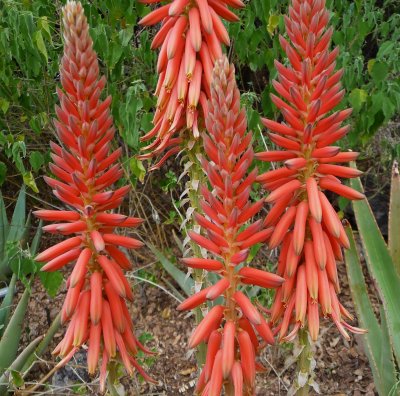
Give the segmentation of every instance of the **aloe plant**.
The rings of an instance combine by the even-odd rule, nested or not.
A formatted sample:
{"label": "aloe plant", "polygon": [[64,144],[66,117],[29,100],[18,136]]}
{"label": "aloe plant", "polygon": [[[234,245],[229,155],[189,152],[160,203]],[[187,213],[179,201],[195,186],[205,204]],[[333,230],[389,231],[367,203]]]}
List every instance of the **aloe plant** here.
{"label": "aloe plant", "polygon": [[[61,324],[60,317],[61,319],[61,313],[59,313],[47,331],[45,335],[40,336],[35,339],[23,349],[15,359],[8,367],[6,371],[0,376],[0,395],[6,394],[7,390],[10,386],[10,381],[12,381],[16,387],[23,383],[23,379],[30,371],[33,366],[36,359],[45,351]],[[20,384],[16,383],[20,381]]]}
{"label": "aloe plant", "polygon": [[398,164],[396,160],[393,165],[392,172],[391,191],[391,195],[389,211],[389,234],[388,243],[389,249],[396,269],[399,275],[400,273],[400,176]]}
{"label": "aloe plant", "polygon": [[22,331],[23,324],[25,315],[28,305],[30,294],[30,288],[26,288],[8,324],[0,341],[0,374],[2,374],[10,365],[14,360],[16,356]]}
{"label": "aloe plant", "polygon": [[[353,202],[353,206],[359,234],[370,277],[374,280],[381,302],[379,320],[374,312],[372,304],[368,296],[368,292],[357,250],[354,234],[350,226],[347,226],[346,231],[350,241],[351,247],[345,254],[350,287],[358,318],[362,326],[368,329],[369,333],[364,338],[365,349],[371,368],[378,393],[383,396],[399,394],[400,384],[396,368],[400,362],[400,317],[398,307],[400,285],[399,268],[400,220],[399,211],[400,201],[399,174],[396,162],[393,167],[389,217],[389,235],[387,244],[380,231],[367,200]],[[357,178],[351,181],[351,186],[357,190],[363,192],[361,180]]]}
{"label": "aloe plant", "polygon": [[19,194],[10,223],[7,217],[6,210],[3,198],[0,192],[0,280],[6,280],[12,272],[9,264],[15,251],[16,248],[25,244],[26,237],[30,222],[30,216],[26,217],[26,196],[25,187],[22,187]]}
{"label": "aloe plant", "polygon": [[0,305],[0,340],[6,328],[8,322],[14,296],[16,282],[18,278],[23,278],[26,285],[29,283],[24,276],[35,273],[38,269],[31,257],[35,255],[38,248],[41,236],[41,222],[39,225],[31,244],[27,242],[30,229],[30,214],[26,215],[26,196],[25,187],[23,186],[20,191],[10,221],[8,220],[4,201],[0,192],[0,280],[4,283],[8,283],[7,292],[3,300]]}
{"label": "aloe plant", "polygon": [[[7,292],[0,305],[0,377],[4,379],[2,375],[7,369],[18,370],[28,359],[32,360],[31,355],[40,353],[43,349],[33,351],[33,347],[25,349],[21,354],[17,356],[22,330],[31,292],[31,283],[41,267],[33,259],[37,251],[41,237],[41,221],[33,238],[30,243],[28,237],[30,229],[30,214],[26,215],[26,198],[25,187],[22,187],[18,196],[10,222],[7,217],[5,203],[0,193],[0,279],[7,284],[9,278]],[[15,286],[19,279],[23,282],[25,289],[12,315],[11,311],[14,303]],[[53,278],[41,279],[46,289],[50,291],[58,286],[53,274]],[[0,395],[3,389],[0,385]],[[31,354],[27,353],[31,350]]]}

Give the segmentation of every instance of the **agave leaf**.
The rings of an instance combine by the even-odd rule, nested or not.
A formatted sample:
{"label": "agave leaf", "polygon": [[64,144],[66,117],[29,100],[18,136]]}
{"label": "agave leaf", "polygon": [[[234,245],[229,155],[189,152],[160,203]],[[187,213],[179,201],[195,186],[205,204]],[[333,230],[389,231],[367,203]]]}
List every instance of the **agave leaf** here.
{"label": "agave leaf", "polygon": [[17,275],[15,274],[14,273],[9,284],[7,293],[3,300],[1,305],[0,308],[0,326],[4,326],[0,328],[0,337],[1,337],[7,325],[10,312],[13,298],[14,294]]}
{"label": "agave leaf", "polygon": [[191,295],[194,287],[194,281],[190,277],[188,278],[184,272],[180,270],[164,256],[165,255],[152,245],[148,245],[150,249],[160,262],[163,267],[178,284],[188,297]]}
{"label": "agave leaf", "polygon": [[11,318],[0,341],[0,375],[9,367],[14,360],[17,354],[20,339],[26,311],[27,310],[30,293],[30,288],[26,288],[16,308],[14,313]]}
{"label": "agave leaf", "polygon": [[391,190],[388,225],[389,225],[389,231],[388,244],[390,253],[392,257],[393,262],[399,275],[400,273],[400,175],[397,161],[395,161],[393,165],[392,171]]}
{"label": "agave leaf", "polygon": [[9,229],[8,237],[8,241],[19,241],[23,237],[25,229],[26,217],[26,197],[25,186],[23,186],[20,191],[14,210]]}
{"label": "agave leaf", "polygon": [[30,252],[32,256],[35,256],[39,247],[40,242],[42,234],[42,230],[43,222],[44,221],[40,220],[37,230],[31,244],[30,248]]}
{"label": "agave leaf", "polygon": [[[371,277],[375,280],[377,289],[380,295],[387,318],[388,329],[393,347],[393,351],[397,362],[400,362],[400,338],[399,336],[400,330],[399,299],[400,283],[400,278],[396,271],[387,246],[379,229],[367,200],[362,200],[353,202],[353,206],[357,224],[361,239],[363,244],[366,260]],[[359,178],[351,179],[351,186],[357,190],[363,193],[363,188]]]}
{"label": "agave leaf", "polygon": [[7,239],[8,230],[9,226],[3,198],[1,192],[0,193],[0,259],[1,259],[5,246]]}
{"label": "agave leaf", "polygon": [[396,377],[391,346],[389,336],[385,337],[382,335],[388,332],[383,319],[382,326],[379,324],[368,296],[367,287],[364,278],[360,261],[355,242],[353,233],[350,226],[347,226],[346,232],[350,242],[350,249],[345,251],[345,260],[352,297],[361,327],[368,329],[368,333],[362,337],[363,342],[373,375],[375,385],[380,396],[384,396],[388,395],[391,389],[396,382]]}
{"label": "agave leaf", "polygon": [[24,228],[20,239],[20,246],[25,249],[27,245],[27,243],[29,239],[30,230],[31,226],[31,212],[29,212],[25,222]]}

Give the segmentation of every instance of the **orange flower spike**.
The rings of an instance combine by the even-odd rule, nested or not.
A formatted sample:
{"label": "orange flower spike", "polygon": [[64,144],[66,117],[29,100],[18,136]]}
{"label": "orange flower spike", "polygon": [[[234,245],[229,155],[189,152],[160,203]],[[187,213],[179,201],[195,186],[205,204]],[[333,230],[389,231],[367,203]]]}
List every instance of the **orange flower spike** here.
{"label": "orange flower spike", "polygon": [[[266,228],[261,219],[248,225],[244,224],[262,209],[262,200],[253,204],[250,202],[251,185],[256,179],[256,170],[248,172],[254,155],[251,145],[251,134],[246,132],[246,121],[244,111],[240,109],[240,95],[236,85],[233,67],[225,57],[217,61],[213,71],[211,89],[211,98],[207,105],[206,127],[208,132],[203,138],[205,154],[201,162],[203,169],[207,175],[211,186],[205,185],[201,187],[202,198],[200,204],[204,214],[194,213],[194,217],[203,232],[189,232],[189,236],[195,243],[209,251],[216,258],[184,258],[181,262],[191,268],[202,269],[216,273],[218,280],[213,284],[191,296],[178,306],[180,310],[196,308],[207,300],[215,300],[219,297],[223,297],[223,302],[211,308],[193,333],[189,341],[189,346],[194,347],[203,341],[207,344],[206,362],[199,379],[196,393],[203,395],[220,395],[222,388],[235,390],[237,395],[243,388],[247,394],[254,394],[255,359],[256,353],[266,345],[274,343],[274,337],[268,323],[246,295],[238,289],[240,284],[246,285],[251,284],[266,288],[276,288],[281,286],[284,281],[283,277],[250,267],[246,263],[250,247],[267,239],[272,234],[272,227]],[[250,349],[246,339],[241,345],[239,338],[243,332],[250,341]],[[249,364],[250,370],[241,366],[245,364]],[[262,338],[265,342],[259,344],[258,337]],[[237,268],[239,264],[243,264],[242,269]]]}
{"label": "orange flower spike", "polygon": [[[157,69],[160,76],[156,92],[157,100],[157,110],[153,121],[156,128],[141,138],[142,142],[154,138],[154,143],[143,149],[148,152],[138,157],[145,160],[163,153],[167,146],[169,149],[151,169],[158,169],[172,155],[180,151],[178,148],[182,140],[175,140],[176,136],[188,129],[193,138],[199,138],[199,128],[203,130],[206,113],[205,101],[200,98],[205,95],[209,100],[212,69],[216,61],[222,54],[222,45],[230,45],[228,33],[222,21],[224,19],[233,22],[239,19],[228,7],[238,9],[245,6],[241,1],[221,0],[216,1],[204,0],[173,0],[172,2],[154,9],[139,22],[143,25],[154,25],[162,21],[161,28],[154,38],[151,45],[152,49],[160,48]],[[143,3],[150,4],[161,3],[161,0]],[[169,112],[165,109],[174,109]],[[171,120],[171,111],[174,115]]]}
{"label": "orange flower spike", "polygon": [[333,29],[327,27],[329,14],[324,1],[306,0],[293,0],[285,20],[287,38],[280,36],[280,43],[289,61],[287,67],[275,60],[278,78],[272,82],[277,94],[272,94],[271,99],[284,116],[281,123],[263,118],[262,122],[268,130],[271,139],[280,149],[256,154],[258,160],[283,162],[281,166],[258,176],[257,179],[269,193],[265,200],[273,205],[264,223],[274,228],[269,241],[269,248],[281,247],[277,273],[286,277],[285,283],[278,288],[272,310],[272,320],[280,329],[280,340],[292,340],[301,326],[307,326],[314,341],[319,336],[319,312],[331,318],[343,335],[346,329],[357,332],[342,319],[347,317],[340,310],[336,294],[340,291],[337,273],[336,260],[342,260],[341,247],[348,248],[349,242],[339,217],[326,195],[327,190],[349,199],[364,199],[362,194],[343,184],[338,178],[350,178],[359,176],[361,172],[340,164],[357,159],[358,153],[342,153],[335,143],[349,132],[350,126],[341,124],[351,115],[351,109],[332,112],[341,101],[344,95],[340,82],[344,70],[335,71],[338,49],[329,50]]}
{"label": "orange flower spike", "polygon": [[[115,132],[110,111],[111,97],[100,100],[106,81],[104,77],[100,77],[97,57],[89,33],[89,27],[81,4],[69,0],[63,9],[63,21],[65,45],[61,66],[60,77],[63,89],[57,89],[60,105],[56,107],[57,118],[54,122],[59,143],[50,143],[54,163],[49,166],[56,178],[45,177],[55,196],[68,205],[69,210],[38,210],[34,214],[41,219],[58,223],[45,226],[44,230],[52,233],[72,236],[38,254],[36,260],[44,263],[42,270],[51,272],[73,263],[73,270],[67,282],[67,293],[61,314],[62,323],[69,321],[67,330],[63,340],[55,350],[55,354],[63,358],[58,365],[65,365],[84,343],[88,342],[88,372],[93,375],[101,363],[101,382],[103,382],[109,358],[114,357],[124,364],[129,374],[132,370],[130,361],[136,354],[136,339],[132,333],[127,337],[117,336],[126,333],[126,327],[132,328],[131,318],[124,313],[125,302],[120,296],[132,299],[132,292],[122,270],[131,269],[131,264],[119,247],[140,248],[143,242],[116,233],[116,227],[130,228],[139,226],[143,220],[107,212],[118,207],[129,190],[128,185],[114,191],[110,188],[122,175],[122,168],[117,161],[121,154],[121,148],[111,153],[111,142]],[[168,6],[149,19],[148,23],[164,16],[168,10]],[[179,47],[168,47],[169,52],[179,51]],[[98,362],[101,355],[103,360]]]}

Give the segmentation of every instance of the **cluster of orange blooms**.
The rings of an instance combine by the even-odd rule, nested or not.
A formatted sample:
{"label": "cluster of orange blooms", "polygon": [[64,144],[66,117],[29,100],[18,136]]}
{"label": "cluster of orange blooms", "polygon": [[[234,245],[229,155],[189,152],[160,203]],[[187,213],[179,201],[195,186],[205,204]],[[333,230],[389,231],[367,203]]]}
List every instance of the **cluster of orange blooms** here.
{"label": "cluster of orange blooms", "polygon": [[[222,44],[229,45],[229,37],[221,18],[231,21],[239,19],[228,7],[240,8],[244,4],[239,0],[175,0],[157,8],[140,21],[145,25],[162,24],[152,43],[152,49],[160,48],[157,68],[159,75],[154,127],[142,140],[154,139],[140,158],[151,158],[167,151],[153,169],[161,166],[167,158],[181,150],[185,131],[202,140],[204,151],[201,164],[209,183],[201,187],[200,206],[194,216],[202,231],[189,233],[190,239],[210,253],[207,258],[195,257],[182,259],[187,267],[214,272],[218,280],[182,302],[177,309],[189,310],[222,297],[204,316],[188,342],[192,349],[204,341],[207,345],[206,360],[195,391],[204,396],[219,396],[223,390],[237,396],[255,394],[255,372],[263,368],[256,360],[257,354],[279,334],[279,340],[292,341],[301,327],[306,327],[314,341],[318,338],[320,315],[330,317],[344,336],[348,337],[347,330],[357,333],[365,332],[345,322],[353,317],[338,300],[339,285],[336,262],[342,260],[342,248],[349,248],[349,242],[340,219],[324,192],[331,191],[349,199],[362,199],[363,195],[343,184],[339,178],[358,177],[359,171],[338,164],[355,160],[358,153],[344,152],[332,144],[347,134],[349,127],[341,124],[351,113],[350,109],[332,112],[345,95],[340,83],[343,70],[335,71],[338,49],[329,50],[332,28],[327,28],[329,17],[324,0],[292,0],[285,22],[288,41],[281,35],[280,42],[289,62],[285,65],[275,61],[278,77],[272,84],[279,96],[271,95],[272,102],[281,110],[283,122],[263,119],[271,140],[280,150],[254,154],[244,112],[240,107],[240,95],[235,80],[234,68],[222,54]],[[66,334],[54,352],[63,358],[58,365],[66,364],[83,344],[88,344],[88,372],[94,373],[100,361],[100,379],[104,389],[108,361],[114,359],[121,361],[130,375],[135,367],[147,380],[152,381],[136,361],[137,350],[151,353],[136,339],[126,300],[133,300],[132,291],[123,271],[131,270],[131,263],[121,248],[140,248],[142,241],[115,233],[117,227],[137,227],[143,220],[113,213],[128,192],[128,186],[112,191],[112,186],[124,173],[117,162],[122,150],[109,151],[115,131],[110,113],[111,97],[100,100],[106,78],[99,78],[99,66],[81,4],[69,0],[63,11],[65,48],[61,66],[62,89],[57,90],[60,104],[56,109],[55,127],[60,144],[51,143],[53,163],[49,166],[55,178],[45,177],[56,197],[71,209],[66,211],[40,210],[35,212],[36,217],[56,223],[43,227],[48,232],[69,236],[65,240],[39,254],[37,260],[45,263],[43,270],[54,271],[72,262],[76,263],[67,281],[68,291],[62,311],[62,322],[69,322]],[[270,249],[280,247],[277,275],[250,267],[246,264],[250,248],[259,243],[267,243]],[[276,289],[275,299],[267,319],[242,291],[248,285]],[[252,167],[254,156],[262,161],[282,162],[281,166],[260,175]],[[259,182],[270,194],[252,204],[250,196],[254,182]],[[265,201],[273,205],[265,219],[252,220],[262,209]],[[159,0],[140,0],[148,5]]]}

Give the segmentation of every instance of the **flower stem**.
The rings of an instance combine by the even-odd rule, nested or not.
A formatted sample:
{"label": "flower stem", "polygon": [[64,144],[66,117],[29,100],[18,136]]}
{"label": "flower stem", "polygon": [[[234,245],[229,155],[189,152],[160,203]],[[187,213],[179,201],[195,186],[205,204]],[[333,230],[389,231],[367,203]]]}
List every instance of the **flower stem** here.
{"label": "flower stem", "polygon": [[115,386],[115,382],[116,383],[118,379],[118,375],[117,370],[118,372],[118,366],[117,362],[112,362],[108,363],[109,375],[107,379],[107,389],[110,393],[111,396],[119,396],[119,394]]}
{"label": "flower stem", "polygon": [[[298,363],[298,368],[297,385],[298,389],[296,393],[297,396],[307,396],[309,393],[309,380],[312,373],[311,363],[312,359],[312,353],[311,342],[310,344],[308,333],[306,329],[300,329],[299,333],[299,337],[300,347],[302,347],[302,351],[299,356]],[[304,382],[300,383],[299,379],[305,379],[305,384]]]}
{"label": "flower stem", "polygon": [[[189,191],[188,195],[190,202],[190,207],[194,208],[195,212],[201,212],[199,198],[200,194],[199,189],[204,179],[204,175],[196,154],[201,152],[202,147],[197,141],[191,150],[188,150],[188,158],[192,163],[192,165],[189,169],[189,179],[188,183]],[[196,357],[199,369],[205,363],[206,355],[206,346],[203,341],[197,348]],[[205,277],[204,271],[196,269],[193,273],[193,276],[196,287],[200,289]],[[191,249],[194,257],[202,258],[200,247],[192,241],[190,243]],[[195,314],[196,326],[200,323],[203,318],[203,314],[201,308],[199,307],[195,309]],[[189,228],[193,227],[193,223],[192,219]]]}

